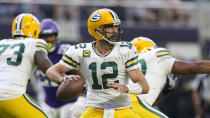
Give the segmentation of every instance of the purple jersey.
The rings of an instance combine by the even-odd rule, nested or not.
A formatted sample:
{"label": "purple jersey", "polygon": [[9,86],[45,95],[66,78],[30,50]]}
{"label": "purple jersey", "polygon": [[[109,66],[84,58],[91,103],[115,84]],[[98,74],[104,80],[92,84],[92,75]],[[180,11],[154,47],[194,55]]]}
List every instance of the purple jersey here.
{"label": "purple jersey", "polygon": [[[35,72],[36,77],[41,80],[42,85],[44,89],[45,95],[45,102],[50,106],[56,108],[60,107],[68,103],[74,102],[77,100],[75,99],[70,101],[64,102],[56,100],[56,92],[58,88],[58,84],[49,80],[43,72],[39,69],[38,68]],[[51,60],[53,64],[55,64],[60,61],[60,60],[62,57],[64,52],[69,48],[70,44],[58,44],[56,50],[48,55],[50,60]]]}

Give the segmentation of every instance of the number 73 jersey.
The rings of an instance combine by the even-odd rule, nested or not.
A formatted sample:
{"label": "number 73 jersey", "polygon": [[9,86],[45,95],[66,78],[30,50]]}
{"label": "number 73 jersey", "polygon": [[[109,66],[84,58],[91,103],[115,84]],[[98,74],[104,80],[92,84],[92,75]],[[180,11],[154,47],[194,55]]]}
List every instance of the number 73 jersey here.
{"label": "number 73 jersey", "polygon": [[79,69],[82,74],[84,78],[88,87],[87,97],[86,102],[86,106],[92,106],[98,108],[120,108],[131,107],[129,95],[127,94],[119,95],[119,93],[115,90],[111,88],[107,88],[106,84],[111,83],[129,84],[128,83],[128,76],[127,71],[133,70],[134,69],[139,68],[138,59],[138,55],[136,49],[131,43],[127,42],[117,42],[109,53],[105,55],[100,55],[95,48],[94,45],[95,42],[91,43],[81,43],[74,46],[71,46],[64,56],[63,56],[61,61],[59,62],[63,65],[71,69]]}
{"label": "number 73 jersey", "polygon": [[32,76],[33,69],[36,67],[34,60],[34,58],[35,52],[41,50],[47,53],[47,44],[44,40],[38,39],[27,38],[23,39],[5,39],[0,41],[0,100],[6,100],[18,97],[23,94],[25,93],[28,81]]}

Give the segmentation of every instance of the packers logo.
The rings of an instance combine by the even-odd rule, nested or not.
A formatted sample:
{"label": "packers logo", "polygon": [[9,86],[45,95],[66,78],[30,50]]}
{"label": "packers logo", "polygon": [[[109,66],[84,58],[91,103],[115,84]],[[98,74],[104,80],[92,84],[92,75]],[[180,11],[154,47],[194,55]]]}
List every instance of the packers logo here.
{"label": "packers logo", "polygon": [[90,19],[92,22],[95,22],[101,19],[101,15],[97,13],[93,15],[92,15]]}
{"label": "packers logo", "polygon": [[90,50],[83,50],[83,57],[90,57]]}

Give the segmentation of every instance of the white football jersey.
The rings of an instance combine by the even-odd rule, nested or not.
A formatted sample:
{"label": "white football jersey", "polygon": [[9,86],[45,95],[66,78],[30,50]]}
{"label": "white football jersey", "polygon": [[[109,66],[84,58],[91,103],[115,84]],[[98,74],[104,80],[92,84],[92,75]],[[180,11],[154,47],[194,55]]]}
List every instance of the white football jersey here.
{"label": "white football jersey", "polygon": [[152,50],[144,53],[139,54],[139,62],[141,65],[141,70],[145,76],[146,79],[149,85],[150,89],[148,93],[149,94],[144,94],[138,95],[139,97],[144,99],[148,104],[152,105],[155,101],[159,95],[163,88],[166,82],[167,75],[171,73],[171,70],[173,65],[175,61],[175,58],[172,57],[167,49],[163,48],[157,48]]}
{"label": "white football jersey", "polygon": [[105,108],[103,109],[110,108],[120,109],[122,108],[131,107],[131,103],[130,99],[129,94],[125,94],[121,95],[115,89],[109,88],[106,87],[106,84],[115,82],[116,83],[124,84],[128,84],[128,80],[129,80],[127,72],[134,69],[139,68],[138,60],[138,56],[137,52],[135,48],[131,43],[127,42],[117,42],[110,53],[105,55],[100,55],[94,47],[95,42],[91,43],[81,43],[70,47],[69,49],[63,57],[60,63],[67,67],[71,69],[79,69],[86,80],[86,83],[88,87],[87,92],[86,106],[92,106],[96,108]]}
{"label": "white football jersey", "polygon": [[32,74],[33,70],[36,66],[34,60],[34,56],[36,51],[41,50],[47,53],[47,43],[43,40],[39,39],[26,38],[22,39],[5,39],[0,41],[0,100],[6,100],[15,98],[20,96],[26,92],[26,88],[28,81],[32,78]]}

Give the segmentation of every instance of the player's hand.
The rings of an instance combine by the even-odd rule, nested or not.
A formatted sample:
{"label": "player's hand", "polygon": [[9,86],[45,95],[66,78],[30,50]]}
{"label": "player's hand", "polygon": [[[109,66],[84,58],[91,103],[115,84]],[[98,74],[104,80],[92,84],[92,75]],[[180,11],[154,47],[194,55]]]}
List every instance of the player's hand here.
{"label": "player's hand", "polygon": [[64,81],[66,81],[68,79],[73,80],[77,80],[82,78],[78,75],[65,75],[64,78],[63,82]]}
{"label": "player's hand", "polygon": [[115,89],[120,92],[120,96],[121,95],[124,93],[128,93],[128,91],[129,91],[127,86],[117,83],[110,83],[106,85],[108,88],[112,88]]}

